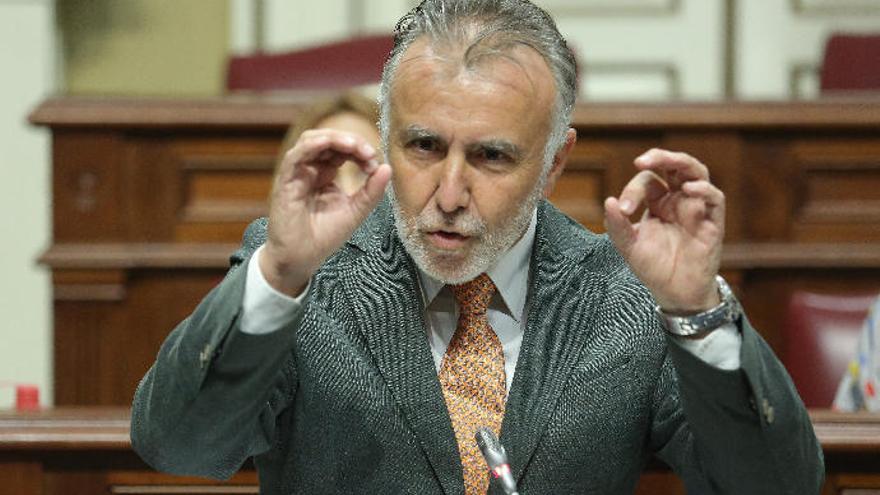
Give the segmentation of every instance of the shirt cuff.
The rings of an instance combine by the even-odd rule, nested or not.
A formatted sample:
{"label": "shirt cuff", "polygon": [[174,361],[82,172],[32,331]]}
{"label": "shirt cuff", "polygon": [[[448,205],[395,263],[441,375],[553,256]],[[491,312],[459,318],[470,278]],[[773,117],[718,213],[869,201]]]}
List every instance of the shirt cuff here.
{"label": "shirt cuff", "polygon": [[255,335],[267,334],[279,330],[291,322],[301,307],[310,287],[310,282],[299,297],[294,298],[280,292],[269,285],[259,267],[259,260],[264,246],[260,246],[254,253],[248,266],[242,308],[242,312],[240,329],[243,333]]}
{"label": "shirt cuff", "polygon": [[680,337],[674,337],[683,348],[706,363],[723,370],[735,370],[740,368],[740,354],[742,342],[742,337],[735,323],[728,323],[713,331],[701,339],[691,339]]}

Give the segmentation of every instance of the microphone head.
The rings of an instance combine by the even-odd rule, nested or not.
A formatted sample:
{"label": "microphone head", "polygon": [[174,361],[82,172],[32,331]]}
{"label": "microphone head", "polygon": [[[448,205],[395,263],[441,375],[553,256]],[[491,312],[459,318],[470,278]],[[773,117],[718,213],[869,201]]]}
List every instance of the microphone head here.
{"label": "microphone head", "polygon": [[480,450],[490,470],[491,475],[498,480],[505,494],[512,495],[518,495],[516,483],[512,475],[504,447],[491,429],[484,427],[479,427],[475,434],[475,439]]}
{"label": "microphone head", "polygon": [[478,446],[490,469],[494,469],[503,464],[507,464],[506,453],[504,448],[492,430],[486,427],[479,427],[475,434],[475,439]]}
{"label": "microphone head", "polygon": [[475,439],[480,450],[484,453],[487,449],[496,450],[502,447],[500,442],[492,430],[486,427],[479,427],[475,434]]}

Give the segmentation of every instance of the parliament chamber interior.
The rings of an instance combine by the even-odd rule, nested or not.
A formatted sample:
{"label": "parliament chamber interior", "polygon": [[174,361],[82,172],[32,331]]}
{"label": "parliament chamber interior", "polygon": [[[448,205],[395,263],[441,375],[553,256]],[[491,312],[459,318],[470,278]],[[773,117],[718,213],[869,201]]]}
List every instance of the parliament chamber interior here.
{"label": "parliament chamber interior", "polygon": [[[222,35],[192,71],[213,60],[204,88],[174,90],[175,80],[189,77],[175,68],[151,84],[148,75],[118,78],[117,87],[101,86],[82,72],[96,67],[77,58],[124,22],[144,22],[162,9],[135,1],[143,11],[59,1],[39,11],[24,14],[0,2],[0,27],[21,16],[44,27],[46,40],[70,44],[54,55],[48,42],[31,49],[50,56],[55,78],[36,77],[44,86],[14,118],[22,133],[43,132],[34,161],[15,164],[16,174],[45,174],[45,245],[21,255],[46,278],[46,342],[31,354],[45,354],[48,377],[25,373],[30,356],[0,370],[0,385],[41,384],[42,396],[25,403],[25,388],[0,411],[0,494],[223,494],[260,493],[252,462],[226,482],[157,473],[130,448],[129,425],[132,396],[167,335],[224,276],[248,223],[267,214],[272,178],[285,134],[316,100],[355,89],[373,95],[392,41],[393,20],[411,6],[352,1],[345,7],[325,6],[322,20],[339,19],[338,35],[286,34],[272,17],[297,14],[279,1],[229,1],[212,22]],[[632,160],[654,147],[685,151],[709,165],[712,180],[726,195],[726,227],[721,272],[739,298],[750,321],[785,365],[806,405],[823,450],[826,470],[822,495],[880,495],[880,412],[844,412],[831,408],[842,378],[852,371],[870,308],[880,293],[880,29],[880,8],[872,3],[797,0],[772,2],[672,0],[633,3],[542,1],[573,42],[581,70],[581,94],[571,122],[579,137],[549,201],[589,230],[603,233],[603,201],[619,192],[633,176]],[[631,64],[601,44],[601,34],[627,22],[663,39],[671,25],[684,33],[669,46],[682,51],[681,41],[700,37],[715,48],[710,74],[694,75],[703,62],[687,62],[685,53],[665,58],[644,43],[633,42]],[[803,50],[784,54],[754,45],[760,27],[745,27],[764,8],[777,10],[767,16],[787,27],[790,38],[764,42],[814,46],[810,60]],[[635,494],[685,495],[685,485],[659,461],[650,461]],[[766,49],[767,65],[784,65],[776,88],[762,88],[754,74]],[[153,38],[129,36],[104,49],[122,50]],[[182,6],[166,17],[198,18],[200,9]],[[709,31],[695,27],[706,14],[723,21]],[[20,348],[2,345],[0,361],[11,361]],[[114,70],[137,71],[137,66],[119,56]],[[12,342],[21,328],[7,328],[2,339]],[[45,26],[47,19],[60,22],[62,33]],[[6,216],[18,215],[9,203]],[[698,78],[711,80],[701,90]]]}

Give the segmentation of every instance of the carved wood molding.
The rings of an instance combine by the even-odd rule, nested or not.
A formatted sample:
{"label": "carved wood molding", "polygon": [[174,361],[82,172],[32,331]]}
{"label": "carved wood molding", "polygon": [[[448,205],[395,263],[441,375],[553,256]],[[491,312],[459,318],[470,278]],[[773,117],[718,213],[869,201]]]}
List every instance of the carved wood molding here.
{"label": "carved wood molding", "polygon": [[[130,409],[126,407],[70,407],[23,413],[9,412],[0,412],[0,451],[10,450],[63,449],[72,450],[115,449],[129,450],[130,446],[129,433]],[[880,414],[864,413],[843,413],[826,410],[811,410],[810,414],[817,436],[826,452],[870,451],[880,451]]]}
{"label": "carved wood molding", "polygon": [[129,428],[130,424],[130,408],[115,408],[83,407],[81,408],[63,408],[21,413],[9,412],[0,412],[0,451],[41,450],[130,450]]}
{"label": "carved wood molding", "polygon": [[[875,128],[880,124],[880,98],[866,98],[857,100],[844,98],[805,102],[726,102],[708,103],[678,102],[649,104],[641,103],[580,103],[573,114],[573,124],[579,128],[658,128],[665,129],[684,126],[704,129],[721,127],[762,128],[781,126],[796,128],[812,127]],[[110,98],[54,98],[46,100],[29,115],[31,124],[54,127],[110,128],[117,127],[133,128],[228,127],[274,129],[282,133],[305,107],[303,96],[288,95],[284,97],[233,97],[198,100]]]}
{"label": "carved wood molding", "polygon": [[[211,244],[189,243],[184,244],[166,243],[125,244],[120,243],[101,244],[55,244],[39,258],[39,262],[53,269],[124,269],[189,268],[228,268],[228,258],[238,248],[237,244],[227,243]],[[831,244],[795,243],[731,243],[724,246],[723,267],[727,269],[778,268],[880,268],[880,245],[873,243],[835,243]]]}
{"label": "carved wood molding", "polygon": [[39,262],[53,269],[131,269],[162,268],[228,268],[228,257],[238,248],[238,244],[222,243],[217,244],[187,243],[147,243],[139,244],[117,243],[97,244],[55,244],[39,258]]}
{"label": "carved wood molding", "polygon": [[863,451],[880,452],[880,414],[869,413],[865,412],[859,413],[842,413],[826,410],[810,410],[810,416],[817,436],[826,452],[838,451],[842,452],[857,451]]}
{"label": "carved wood molding", "polygon": [[109,490],[111,494],[140,495],[225,495],[252,494],[259,494],[259,487],[254,485],[246,486],[228,486],[230,485],[216,486],[180,485],[163,485],[159,486],[149,485],[113,485]]}
{"label": "carved wood molding", "polygon": [[830,244],[794,243],[737,243],[725,245],[722,262],[723,269],[787,268],[867,268],[880,269],[880,245],[873,243],[836,243]]}

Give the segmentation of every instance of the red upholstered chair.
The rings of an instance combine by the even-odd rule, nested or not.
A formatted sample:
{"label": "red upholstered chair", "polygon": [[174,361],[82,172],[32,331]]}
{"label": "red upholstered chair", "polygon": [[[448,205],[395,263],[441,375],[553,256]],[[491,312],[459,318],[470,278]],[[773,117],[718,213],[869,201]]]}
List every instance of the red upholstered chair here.
{"label": "red upholstered chair", "polygon": [[820,87],[822,93],[844,91],[880,91],[880,34],[870,35],[849,35],[837,34],[830,37],[826,45],[822,67]]}
{"label": "red upholstered chair", "polygon": [[838,385],[850,361],[854,358],[863,322],[871,305],[875,300],[878,294],[862,295],[830,295],[796,291],[789,300],[782,338],[783,343],[781,357],[807,407],[830,407]]}
{"label": "red upholstered chair", "polygon": [[265,53],[230,57],[227,69],[227,90],[232,91],[240,90],[261,91],[306,89],[311,90],[336,90],[380,81],[383,65],[393,45],[393,34],[382,34],[355,38],[290,52],[269,54]]}

